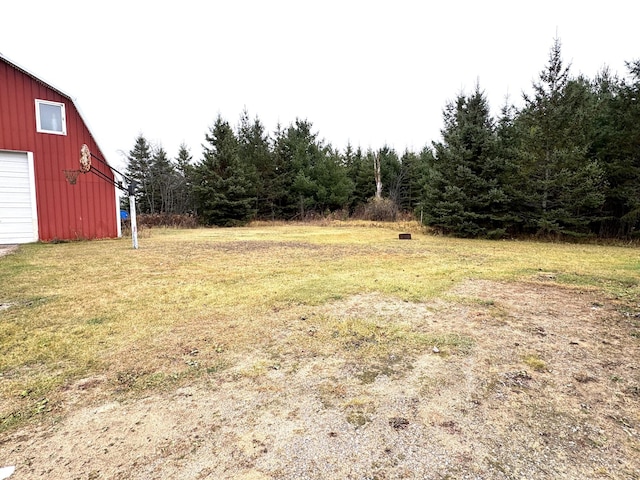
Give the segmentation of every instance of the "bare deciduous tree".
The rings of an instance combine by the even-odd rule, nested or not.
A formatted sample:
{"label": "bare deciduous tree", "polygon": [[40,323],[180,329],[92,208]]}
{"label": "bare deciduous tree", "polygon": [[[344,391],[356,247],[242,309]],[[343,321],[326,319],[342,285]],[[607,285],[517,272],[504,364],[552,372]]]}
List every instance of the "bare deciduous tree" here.
{"label": "bare deciduous tree", "polygon": [[374,172],[376,185],[376,189],[375,198],[380,200],[382,197],[382,183],[381,174],[380,161],[380,157],[379,153],[375,153],[373,157],[374,159]]}

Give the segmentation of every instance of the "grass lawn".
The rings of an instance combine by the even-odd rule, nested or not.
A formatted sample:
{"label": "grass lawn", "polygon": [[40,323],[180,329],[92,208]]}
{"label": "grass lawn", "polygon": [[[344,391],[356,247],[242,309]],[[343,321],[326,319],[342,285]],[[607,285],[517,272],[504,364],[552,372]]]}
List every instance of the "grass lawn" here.
{"label": "grass lawn", "polygon": [[[102,372],[144,372],[153,385],[184,374],[189,370],[166,371],[148,360],[164,347],[165,337],[176,329],[202,325],[219,348],[243,350],[264,339],[272,329],[271,313],[308,305],[317,305],[363,293],[378,292],[416,303],[447,295],[447,291],[464,279],[487,279],[507,281],[549,279],[570,285],[589,286],[629,300],[639,299],[640,259],[637,249],[606,246],[456,239],[422,235],[416,225],[373,224],[360,226],[348,223],[331,226],[286,225],[223,229],[178,230],[162,229],[144,231],[140,249],[134,252],[129,239],[21,246],[19,252],[0,260],[0,317],[2,428],[44,410],[42,403],[74,379]],[[412,241],[398,241],[398,232],[413,231]]]}
{"label": "grass lawn", "polygon": [[[100,391],[76,401],[86,404],[172,391],[184,385],[208,381],[220,372],[233,372],[230,380],[259,378],[284,365],[291,352],[328,358],[337,351],[345,361],[370,365],[354,373],[363,385],[372,383],[381,375],[398,373],[397,363],[433,349],[443,357],[467,354],[477,343],[472,330],[444,325],[436,331],[423,331],[402,320],[401,309],[422,305],[457,304],[491,313],[492,322],[508,317],[496,295],[460,293],[459,287],[470,281],[483,285],[533,284],[558,286],[594,293],[614,301],[631,319],[640,308],[640,260],[637,247],[455,239],[423,234],[416,224],[333,223],[325,226],[303,225],[259,225],[242,228],[185,230],[153,229],[142,232],[139,251],[131,249],[131,239],[24,245],[0,261],[0,432],[11,432],[39,420],[62,418],[73,408],[67,394],[74,385],[87,379],[100,379]],[[351,298],[387,298],[399,303],[398,322],[381,319],[385,312],[347,317],[329,307],[339,303],[345,311]],[[340,402],[350,424],[367,423],[367,401],[357,396]],[[549,360],[532,350],[521,355],[522,366],[532,372],[546,372]],[[329,406],[342,396],[340,381],[319,384],[318,395]],[[640,327],[637,321],[626,340],[637,346]],[[439,380],[424,380],[421,392],[432,390]],[[292,320],[305,320],[304,330],[290,330]],[[412,232],[411,241],[398,240],[398,233]],[[303,361],[288,364],[292,372],[304,367]],[[250,357],[256,350],[264,353],[261,358]],[[511,382],[528,381],[515,375]]]}

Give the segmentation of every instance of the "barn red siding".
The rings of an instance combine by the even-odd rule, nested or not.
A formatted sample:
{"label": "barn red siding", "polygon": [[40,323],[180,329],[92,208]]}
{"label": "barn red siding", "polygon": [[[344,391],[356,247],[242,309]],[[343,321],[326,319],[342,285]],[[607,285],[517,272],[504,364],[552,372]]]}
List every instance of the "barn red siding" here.
{"label": "barn red siding", "polygon": [[[63,169],[79,169],[80,148],[83,143],[87,144],[91,152],[100,158],[106,160],[72,101],[57,91],[0,58],[0,150],[33,151],[39,235],[40,240],[112,238],[118,236],[114,186],[92,173],[81,174],[75,185],[69,185],[64,176]],[[64,103],[67,133],[63,135],[36,132],[35,99]],[[91,166],[112,179],[113,175],[108,167],[94,160]]]}

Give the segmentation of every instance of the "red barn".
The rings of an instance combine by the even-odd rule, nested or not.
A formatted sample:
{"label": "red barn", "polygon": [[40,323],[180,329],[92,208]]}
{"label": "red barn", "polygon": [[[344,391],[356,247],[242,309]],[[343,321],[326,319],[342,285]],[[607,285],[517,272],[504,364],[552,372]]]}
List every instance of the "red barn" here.
{"label": "red barn", "polygon": [[87,125],[71,97],[0,55],[0,244],[63,240],[110,238],[120,236],[119,207],[113,173],[107,165],[94,159],[91,164],[92,171],[79,175],[74,186],[67,181],[64,170],[80,170],[81,145],[86,144],[97,159],[106,161]]}

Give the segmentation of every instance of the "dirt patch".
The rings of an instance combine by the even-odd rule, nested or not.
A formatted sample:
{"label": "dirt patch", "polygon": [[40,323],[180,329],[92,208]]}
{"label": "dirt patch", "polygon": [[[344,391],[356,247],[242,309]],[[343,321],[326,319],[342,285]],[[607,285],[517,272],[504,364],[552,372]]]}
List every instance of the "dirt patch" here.
{"label": "dirt patch", "polygon": [[[15,478],[202,479],[238,478],[251,479],[400,479],[640,478],[640,339],[638,314],[592,292],[561,288],[551,284],[517,284],[470,280],[449,293],[448,299],[419,305],[373,294],[356,296],[333,304],[282,313],[281,327],[252,351],[228,354],[226,368],[213,370],[176,389],[139,398],[110,394],[110,401],[97,401],[117,379],[84,379],[64,392],[68,400],[57,416],[0,437],[0,457],[3,465],[16,465]],[[196,364],[197,345],[188,353]],[[186,340],[193,332],[183,331]]]}
{"label": "dirt patch", "polygon": [[0,257],[7,255],[13,252],[17,249],[17,245],[0,245]]}
{"label": "dirt patch", "polygon": [[[0,245],[0,258],[13,252],[17,249],[17,245]],[[0,311],[10,308],[13,305],[10,303],[4,303],[0,302]]]}

